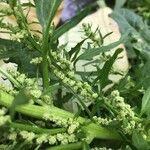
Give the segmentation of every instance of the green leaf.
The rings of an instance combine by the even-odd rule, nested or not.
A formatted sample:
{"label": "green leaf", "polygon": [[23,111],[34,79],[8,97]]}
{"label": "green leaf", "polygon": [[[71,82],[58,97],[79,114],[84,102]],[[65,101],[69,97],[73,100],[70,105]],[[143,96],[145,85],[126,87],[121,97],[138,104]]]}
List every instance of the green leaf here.
{"label": "green leaf", "polygon": [[9,3],[10,7],[12,8],[16,6],[17,2],[17,0],[10,0]]}
{"label": "green leaf", "polygon": [[145,113],[148,115],[150,114],[150,86],[146,91],[142,99],[142,105],[141,112],[142,114]]}
{"label": "green leaf", "polygon": [[83,40],[76,45],[74,46],[76,47],[70,48],[72,49],[68,52],[70,59],[71,57],[75,52],[75,55],[77,55],[81,48],[81,47],[86,39]]}
{"label": "green leaf", "polygon": [[18,66],[18,70],[22,73],[28,73],[28,75],[34,77],[32,76],[36,77],[37,66],[35,65],[33,65],[29,62],[33,59],[32,58],[38,57],[40,56],[40,52],[36,51],[32,50],[34,49],[30,49],[23,43],[19,43],[21,42],[14,41],[3,39],[0,38],[0,59],[10,58],[6,61],[5,60],[6,64],[8,62],[16,63]]}
{"label": "green leaf", "polygon": [[132,137],[132,141],[134,146],[139,150],[149,150],[150,149],[150,145],[146,142],[140,133],[134,131]]}
{"label": "green leaf", "polygon": [[[132,11],[128,9],[123,8],[116,11],[114,11],[111,15],[111,16],[118,24],[120,28],[120,30],[122,34],[126,32],[128,30],[130,30],[130,34],[131,33],[128,38],[129,39],[127,45],[127,50],[129,49],[130,50],[129,52],[128,50],[129,54],[133,53],[135,49],[139,51],[147,60],[150,58],[150,32],[148,24],[145,23],[147,22],[144,22],[142,17],[137,15],[137,14]],[[130,54],[129,56],[131,57]],[[134,39],[134,43],[133,41]]]}
{"label": "green leaf", "polygon": [[89,7],[85,9],[78,13],[77,16],[74,17],[69,21],[64,24],[54,31],[54,33],[52,39],[54,41],[58,39],[59,37],[72,28],[78,24],[83,18],[87,16],[91,9],[91,7]]}
{"label": "green leaf", "polygon": [[101,88],[102,89],[111,82],[110,81],[108,78],[110,71],[114,63],[118,56],[123,50],[124,49],[118,48],[110,59],[107,61],[106,62],[103,67],[99,72],[99,74],[95,80],[94,82],[98,81],[99,79]]}
{"label": "green leaf", "polygon": [[21,49],[21,44],[18,42],[9,40],[3,39],[0,38],[0,59],[6,59],[4,58],[14,57],[18,55],[19,53],[20,47]]}
{"label": "green leaf", "polygon": [[43,28],[45,28],[51,24],[52,20],[54,17],[58,8],[62,1],[63,0],[34,0],[35,2],[37,16],[39,20],[39,21]]}
{"label": "green leaf", "polygon": [[17,95],[16,95],[10,108],[10,113],[12,120],[14,117],[15,110],[18,105],[22,105],[28,103],[30,99],[28,92],[26,88],[22,88]]}
{"label": "green leaf", "polygon": [[91,60],[93,57],[98,55],[103,52],[106,52],[116,47],[122,43],[124,42],[127,37],[129,33],[129,31],[126,31],[126,34],[125,34],[120,38],[121,39],[116,42],[110,44],[106,46],[103,46],[99,48],[92,48],[88,49],[82,54],[78,57],[78,60]]}

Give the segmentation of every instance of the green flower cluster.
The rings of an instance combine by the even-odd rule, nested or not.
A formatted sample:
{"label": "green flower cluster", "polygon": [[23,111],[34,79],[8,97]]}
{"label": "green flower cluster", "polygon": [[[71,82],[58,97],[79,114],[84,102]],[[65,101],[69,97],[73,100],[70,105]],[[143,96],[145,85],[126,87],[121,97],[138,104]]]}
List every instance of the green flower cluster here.
{"label": "green flower cluster", "polygon": [[41,63],[43,59],[41,58],[43,57],[35,57],[37,58],[33,58],[30,62],[31,64],[35,64],[36,65]]}
{"label": "green flower cluster", "polygon": [[55,123],[56,125],[61,126],[67,128],[68,135],[69,134],[73,134],[72,133],[76,132],[76,131],[79,127],[80,124],[75,120],[71,119],[72,118],[66,119],[56,116],[58,115],[55,116],[53,115],[48,114],[50,113],[46,113],[43,115],[43,119],[47,121],[51,121]]}
{"label": "green flower cluster", "polygon": [[55,63],[62,69],[66,71],[64,72],[68,72],[72,71],[73,75],[71,76],[74,76],[74,72],[71,70],[73,70],[73,66],[71,62],[70,61],[66,59],[61,57],[61,53],[55,52],[51,52],[51,55],[55,61]]}
{"label": "green flower cluster", "polygon": [[[37,80],[34,78],[29,78],[24,74],[22,74],[15,70],[8,70],[9,74],[19,83],[21,87],[26,89],[28,97],[30,97],[32,103],[32,101],[35,101],[36,102],[40,100],[45,103],[49,105],[50,105],[54,104],[52,103],[52,99],[50,95],[46,94],[43,94],[42,92],[42,88],[40,88],[40,86],[38,84]],[[18,92],[14,93],[17,94],[18,94]]]}
{"label": "green flower cluster", "polygon": [[[102,38],[98,37],[97,38],[97,33],[99,29],[97,28],[94,33],[91,28],[92,26],[90,24],[84,23],[82,25],[83,31],[86,37],[88,37],[90,40],[91,38],[91,40],[93,43],[94,47],[99,46],[101,46],[102,42]],[[99,33],[100,35],[100,32]]]}
{"label": "green flower cluster", "polygon": [[113,120],[109,118],[110,119],[106,118],[103,118],[95,116],[93,116],[94,121],[100,125],[105,125],[106,126],[110,124]]}
{"label": "green flower cluster", "polygon": [[76,79],[74,79],[76,78],[72,76],[72,73],[70,76],[70,72],[66,75],[62,72],[56,68],[53,71],[56,76],[66,85],[72,88],[73,92],[74,91],[84,98],[84,102],[92,102],[96,99],[98,98],[98,94],[94,92],[93,92],[91,87],[87,82],[83,82]]}
{"label": "green flower cluster", "polygon": [[124,102],[124,98],[120,96],[119,92],[117,91],[113,91],[111,94],[111,98],[112,102],[111,102],[114,107],[118,112],[117,116],[116,116],[115,120],[117,120],[122,123],[121,127],[124,133],[127,134],[132,134],[134,129],[136,129],[140,131],[144,130],[142,126],[142,125],[141,121],[137,118],[135,113],[132,109],[130,105]]}
{"label": "green flower cluster", "polygon": [[0,127],[5,125],[5,124],[10,122],[10,120],[11,120],[9,115],[6,115],[7,111],[7,109],[3,107],[3,108],[0,109]]}
{"label": "green flower cluster", "polygon": [[24,130],[22,131],[18,131],[20,132],[13,130],[12,130],[8,136],[8,139],[12,141],[16,141],[20,136],[20,139],[22,139],[30,143],[34,143],[32,142],[36,141],[34,142],[38,145],[40,145],[44,143],[48,143],[50,145],[58,144],[58,143],[62,144],[66,144],[70,143],[77,142],[76,136],[73,134],[69,135],[71,134],[63,133],[59,133],[55,135],[45,134],[47,133],[40,134],[36,134],[33,132],[29,132]]}

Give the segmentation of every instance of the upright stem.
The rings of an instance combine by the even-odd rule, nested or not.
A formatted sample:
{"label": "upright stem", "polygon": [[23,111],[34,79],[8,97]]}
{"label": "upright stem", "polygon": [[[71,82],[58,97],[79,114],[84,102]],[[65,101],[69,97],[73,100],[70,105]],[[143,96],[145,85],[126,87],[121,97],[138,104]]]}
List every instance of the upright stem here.
{"label": "upright stem", "polygon": [[42,49],[43,57],[42,55],[43,59],[42,66],[43,82],[43,87],[45,91],[49,86],[49,76],[48,65],[47,54],[49,49],[48,40],[49,31],[43,29],[43,38]]}
{"label": "upright stem", "polygon": [[49,77],[48,64],[47,57],[47,53],[45,54],[44,52],[43,56],[42,67],[43,81],[43,87],[45,91],[49,86]]}

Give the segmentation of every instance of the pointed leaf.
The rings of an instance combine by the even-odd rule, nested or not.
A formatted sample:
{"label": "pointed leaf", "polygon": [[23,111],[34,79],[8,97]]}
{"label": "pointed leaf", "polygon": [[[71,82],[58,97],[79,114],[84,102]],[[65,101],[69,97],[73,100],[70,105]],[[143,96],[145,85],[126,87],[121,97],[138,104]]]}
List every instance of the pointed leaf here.
{"label": "pointed leaf", "polygon": [[57,40],[59,37],[72,28],[78,24],[83,18],[87,16],[91,9],[91,7],[89,7],[87,8],[82,11],[78,13],[78,15],[73,18],[69,21],[64,24],[57,29],[56,30],[54,33],[53,37],[52,38],[53,41]]}
{"label": "pointed leaf", "polygon": [[145,113],[148,115],[150,114],[150,86],[146,91],[142,99],[142,105],[141,112],[142,114]]}
{"label": "pointed leaf", "polygon": [[87,50],[82,54],[78,57],[78,60],[91,60],[93,57],[98,55],[103,52],[106,52],[116,47],[122,43],[124,42],[127,37],[129,33],[130,32],[126,32],[126,34],[125,34],[120,38],[121,39],[116,42],[110,44],[106,46],[103,46],[99,48],[92,48]]}
{"label": "pointed leaf", "polygon": [[51,24],[53,17],[54,19],[54,16],[58,8],[62,1],[63,0],[34,0],[35,2],[37,16],[39,20],[39,21],[43,28],[45,28],[50,25],[50,22]]}
{"label": "pointed leaf", "polygon": [[82,45],[86,39],[83,40],[76,45],[74,46],[76,47],[70,48],[72,49],[68,52],[70,59],[71,57],[75,52],[75,54],[78,53]]}
{"label": "pointed leaf", "polygon": [[103,88],[110,83],[110,80],[108,79],[110,71],[114,63],[118,56],[118,55],[124,50],[120,48],[118,49],[117,49],[111,58],[107,61],[106,62],[103,67],[99,72],[99,74],[97,78],[94,80],[98,81],[99,80],[100,81],[100,85],[102,89]]}

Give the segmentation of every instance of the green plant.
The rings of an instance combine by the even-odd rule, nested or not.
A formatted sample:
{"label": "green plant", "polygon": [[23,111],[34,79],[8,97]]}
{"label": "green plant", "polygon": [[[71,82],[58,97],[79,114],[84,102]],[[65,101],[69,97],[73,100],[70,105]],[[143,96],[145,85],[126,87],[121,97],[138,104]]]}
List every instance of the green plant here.
{"label": "green plant", "polygon": [[[143,83],[137,89],[136,80],[133,83],[127,75],[118,83],[113,85],[114,89],[110,88],[106,91],[103,89],[112,82],[109,78],[110,73],[113,72],[113,64],[123,49],[117,49],[113,55],[106,55],[106,52],[122,43],[128,34],[123,35],[119,41],[106,46],[103,45],[103,41],[109,34],[103,37],[100,33],[99,29],[93,32],[90,25],[83,25],[83,29],[86,37],[74,47],[66,52],[66,45],[59,45],[59,37],[71,28],[78,24],[90,11],[91,7],[86,8],[71,20],[57,28],[53,24],[53,19],[58,8],[62,1],[60,0],[35,0],[34,4],[30,3],[21,4],[20,1],[12,0],[8,2],[4,1],[8,8],[0,10],[2,17],[0,24],[3,33],[10,34],[10,39],[0,39],[0,58],[5,60],[6,63],[11,62],[18,64],[17,70],[9,70],[5,71],[0,68],[0,73],[10,81],[12,87],[7,87],[7,85],[1,85],[0,90],[0,103],[1,107],[0,114],[0,126],[1,130],[0,139],[0,149],[50,149],[54,150],[89,149],[95,146],[97,140],[108,140],[113,143],[119,143],[111,146],[106,144],[96,145],[96,147],[111,147],[114,149],[143,149],[147,150],[150,148],[149,141],[149,116],[149,88],[145,87]],[[42,29],[34,32],[29,28],[29,23],[27,18],[28,14],[24,14],[24,10],[31,7],[35,7],[38,19]],[[143,95],[141,112],[139,104],[135,109],[135,103],[131,109],[132,104],[128,99],[124,99],[120,94],[126,96],[126,92],[130,91],[134,86],[134,93],[140,93],[140,99]],[[87,65],[92,64],[97,70],[88,72],[76,72],[76,63],[81,60],[87,61]],[[12,15],[16,18],[17,25],[13,25],[4,21],[5,16],[9,16]],[[81,54],[82,45],[88,39],[92,40],[91,41]],[[98,58],[103,58],[103,62]],[[95,55],[98,59],[94,59]],[[142,92],[145,92],[144,97]],[[65,106],[69,106],[69,109]]]}

